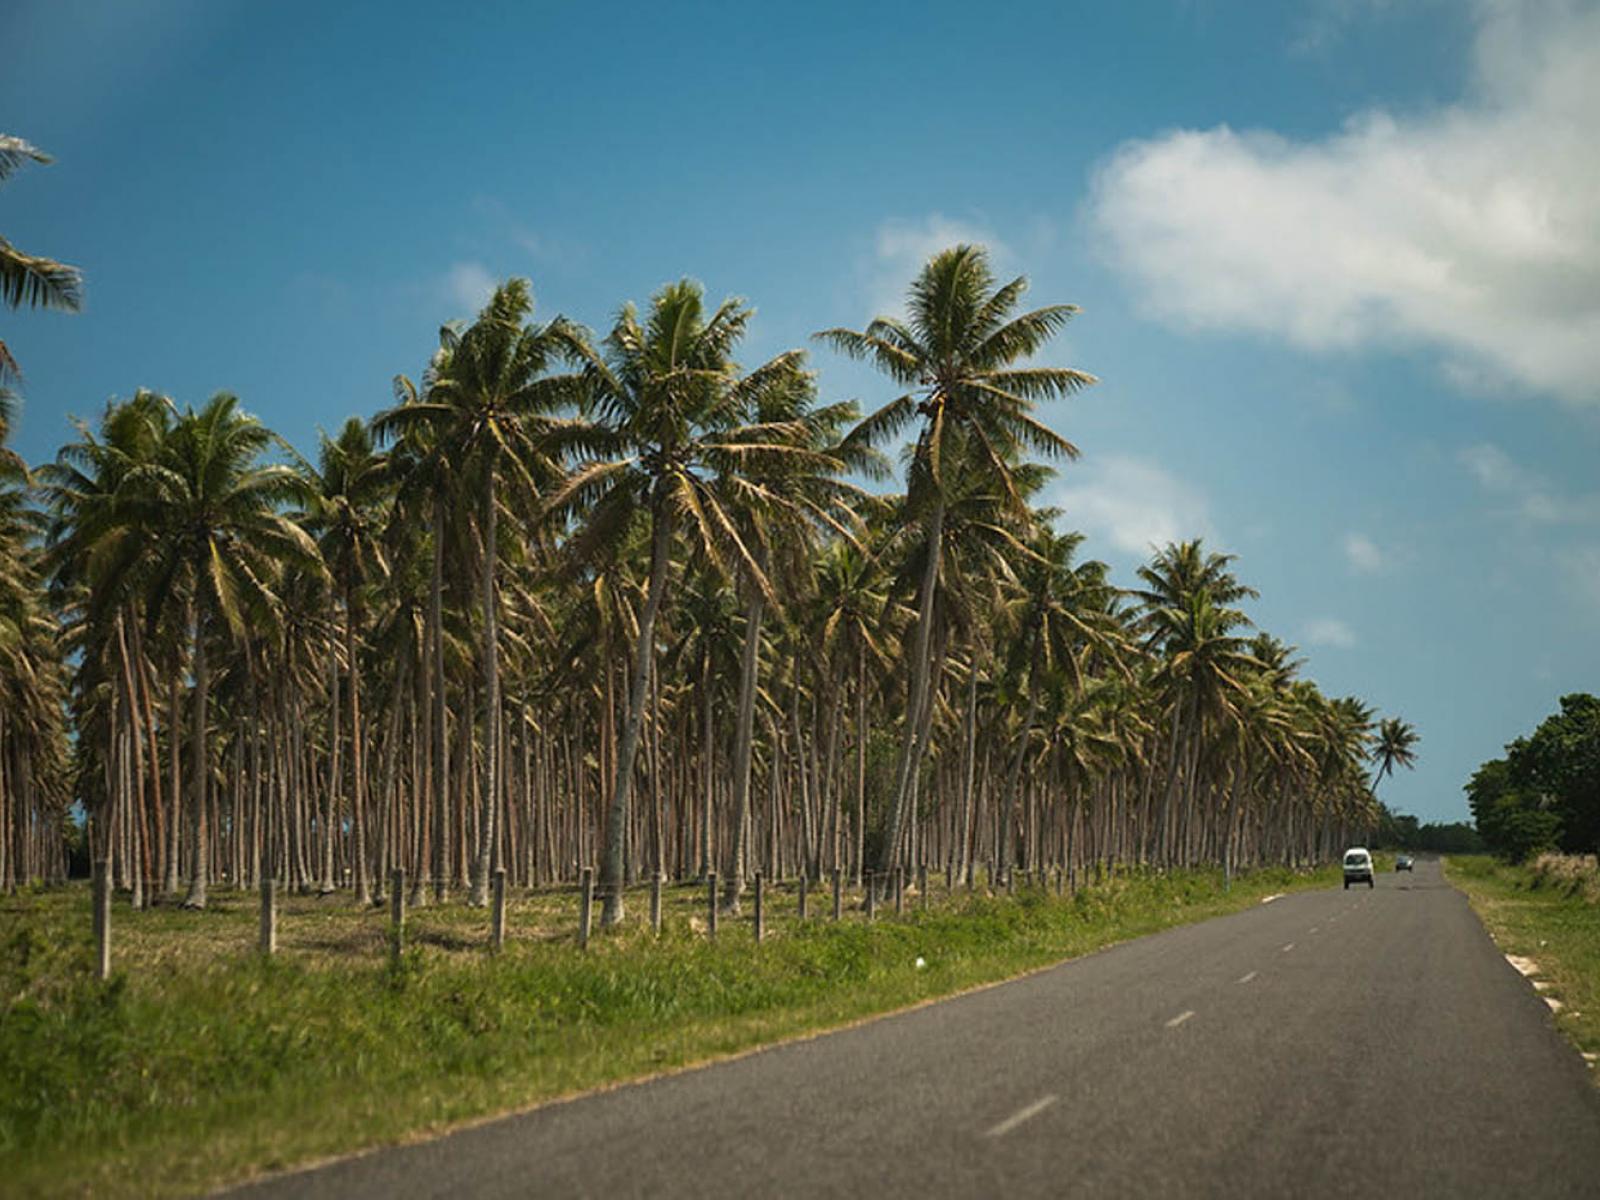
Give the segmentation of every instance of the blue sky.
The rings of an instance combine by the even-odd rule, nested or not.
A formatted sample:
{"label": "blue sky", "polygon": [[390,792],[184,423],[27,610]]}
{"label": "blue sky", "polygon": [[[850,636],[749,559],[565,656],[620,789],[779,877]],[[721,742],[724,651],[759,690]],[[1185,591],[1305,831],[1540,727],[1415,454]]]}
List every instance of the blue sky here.
{"label": "blue sky", "polygon": [[[1600,148],[1600,13],[1592,3],[1483,0],[855,5],[272,4],[203,0],[11,0],[0,9],[0,129],[26,136],[58,160],[20,173],[0,193],[0,229],[16,244],[84,267],[87,312],[0,314],[27,381],[15,446],[33,462],[52,456],[79,417],[144,385],[193,403],[226,389],[305,452],[347,415],[383,408],[393,374],[421,370],[441,321],[471,314],[495,278],[530,276],[541,307],[603,328],[619,304],[685,274],[757,306],[750,362],[890,307],[926,255],[958,239],[985,241],[1002,271],[1028,274],[1035,302],[1072,301],[1085,310],[1049,356],[1099,375],[1099,386],[1042,414],[1084,450],[1050,494],[1126,584],[1149,543],[1198,534],[1238,556],[1259,625],[1300,646],[1310,674],[1331,694],[1354,693],[1419,727],[1421,762],[1381,794],[1424,819],[1463,819],[1462,782],[1572,691],[1600,686]],[[816,351],[822,393],[875,405],[891,395],[877,377]]]}

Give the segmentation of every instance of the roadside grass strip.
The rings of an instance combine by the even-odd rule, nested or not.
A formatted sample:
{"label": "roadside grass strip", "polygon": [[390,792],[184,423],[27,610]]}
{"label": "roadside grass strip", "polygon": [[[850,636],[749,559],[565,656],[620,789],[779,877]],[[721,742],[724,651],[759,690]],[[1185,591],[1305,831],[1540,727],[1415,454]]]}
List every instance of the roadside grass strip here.
{"label": "roadside grass strip", "polygon": [[0,897],[0,1195],[186,1196],[308,1162],[422,1138],[545,1102],[704,1063],[991,984],[1168,927],[1253,907],[1265,893],[1331,887],[1337,874],[1271,871],[1236,878],[1226,890],[1220,873],[1126,874],[1061,898],[1038,886],[1009,897],[938,890],[930,907],[869,922],[853,907],[842,921],[798,920],[794,896],[770,891],[765,941],[756,944],[749,920],[725,920],[715,941],[702,935],[702,886],[669,887],[663,934],[653,938],[640,901],[630,896],[631,922],[579,949],[571,929],[571,890],[521,897],[512,908],[504,949],[490,953],[485,910],[441,905],[413,912],[399,961],[389,962],[382,914],[356,908],[343,898],[286,897],[275,958],[251,952],[257,915],[252,896],[218,890],[206,911],[116,909],[117,967],[108,983],[95,983],[87,887]]}
{"label": "roadside grass strip", "polygon": [[1593,1070],[1600,1059],[1600,897],[1581,869],[1565,868],[1548,856],[1533,867],[1507,865],[1483,856],[1449,857],[1445,865],[1447,879],[1464,893],[1512,967],[1526,979],[1550,1009],[1555,1025],[1576,1047],[1591,1069],[1591,1077],[1600,1087],[1600,1071]]}

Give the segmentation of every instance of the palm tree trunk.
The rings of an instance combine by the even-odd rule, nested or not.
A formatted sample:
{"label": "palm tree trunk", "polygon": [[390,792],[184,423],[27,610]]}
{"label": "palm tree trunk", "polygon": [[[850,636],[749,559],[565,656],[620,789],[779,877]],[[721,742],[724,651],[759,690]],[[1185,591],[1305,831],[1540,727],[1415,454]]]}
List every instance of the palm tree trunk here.
{"label": "palm tree trunk", "polygon": [[955,872],[970,885],[971,858],[969,849],[973,826],[973,795],[976,766],[976,717],[978,682],[978,668],[977,653],[975,648],[970,657],[968,693],[965,718],[962,793],[958,845],[953,848],[956,859],[954,866]]}
{"label": "palm tree trunk", "polygon": [[436,822],[434,881],[436,901],[442,903],[447,897],[450,874],[450,814],[445,662],[442,606],[445,509],[446,501],[442,492],[435,500],[433,519],[433,549],[429,607],[429,623],[431,640],[432,784],[431,798]]}
{"label": "palm tree trunk", "polygon": [[351,778],[352,847],[351,854],[357,903],[363,905],[372,903],[367,858],[363,742],[360,724],[359,669],[357,651],[355,594],[353,586],[347,581],[345,593],[347,679],[349,711]]}
{"label": "palm tree trunk", "polygon": [[753,588],[747,604],[745,638],[741,652],[740,685],[736,718],[733,783],[733,834],[722,904],[726,911],[737,915],[745,880],[745,833],[749,811],[749,795],[753,741],[753,717],[759,658],[759,647],[765,602],[759,591]]}
{"label": "palm tree trunk", "polygon": [[853,886],[859,888],[862,884],[864,869],[865,833],[865,792],[867,735],[866,720],[866,649],[864,641],[858,647],[856,694],[856,806],[854,835]]}
{"label": "palm tree trunk", "polygon": [[712,869],[712,835],[714,778],[714,755],[712,690],[709,677],[709,656],[703,656],[701,679],[702,703],[702,734],[703,744],[701,768],[703,785],[702,816],[700,831],[698,878],[705,881]]}
{"label": "palm tree trunk", "polygon": [[903,743],[880,856],[879,869],[886,872],[891,869],[899,843],[912,781],[919,767],[924,746],[920,733],[920,717],[928,688],[931,669],[929,653],[937,583],[941,564],[945,501],[941,494],[936,500],[930,521],[924,573],[919,592],[918,624],[911,666],[911,682]]}
{"label": "palm tree trunk", "polygon": [[207,809],[207,790],[208,776],[206,727],[208,716],[209,680],[206,642],[202,617],[196,616],[192,619],[195,670],[192,748],[194,847],[194,871],[189,892],[184,902],[185,908],[202,908],[206,907],[210,851],[210,832]]}
{"label": "palm tree trunk", "polygon": [[484,667],[485,713],[483,742],[484,758],[480,835],[471,904],[480,908],[488,903],[490,877],[494,866],[497,847],[497,817],[501,799],[500,756],[500,690],[499,686],[495,578],[497,551],[497,513],[494,484],[495,461],[491,455],[483,499],[484,521],[482,585],[482,599],[484,626]]}
{"label": "palm tree trunk", "polygon": [[338,795],[342,783],[341,738],[338,696],[339,671],[335,644],[330,641],[328,648],[329,670],[329,721],[330,733],[328,786],[323,799],[321,857],[321,873],[320,894],[327,895],[336,890],[334,859],[335,828],[338,822]]}
{"label": "palm tree trunk", "polygon": [[628,714],[615,765],[613,793],[610,801],[601,881],[604,894],[601,928],[612,928],[624,918],[624,906],[622,893],[624,826],[651,665],[654,657],[654,626],[666,591],[672,521],[659,498],[654,507],[650,575],[644,611],[640,619],[631,676]]}

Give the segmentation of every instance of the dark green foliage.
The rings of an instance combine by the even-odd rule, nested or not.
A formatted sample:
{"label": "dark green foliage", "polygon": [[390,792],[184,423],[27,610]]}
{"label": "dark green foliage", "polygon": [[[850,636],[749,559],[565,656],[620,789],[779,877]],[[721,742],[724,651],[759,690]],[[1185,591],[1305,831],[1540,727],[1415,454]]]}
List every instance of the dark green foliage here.
{"label": "dark green foliage", "polygon": [[1380,813],[1377,833],[1372,843],[1375,847],[1403,851],[1421,851],[1445,854],[1482,854],[1487,850],[1483,837],[1469,822],[1421,824],[1415,816],[1394,812],[1380,802]]}
{"label": "dark green foliage", "polygon": [[1600,698],[1578,692],[1561,698],[1561,711],[1545,719],[1531,737],[1517,739],[1506,747],[1506,758],[1487,761],[1465,786],[1478,830],[1493,853],[1517,862],[1539,851],[1558,847],[1570,853],[1590,853],[1600,848]]}

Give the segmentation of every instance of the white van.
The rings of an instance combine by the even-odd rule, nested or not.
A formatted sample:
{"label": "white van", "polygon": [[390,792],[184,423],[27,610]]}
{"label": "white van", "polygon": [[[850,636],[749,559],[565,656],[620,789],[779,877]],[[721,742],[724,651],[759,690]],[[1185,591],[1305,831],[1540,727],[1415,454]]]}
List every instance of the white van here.
{"label": "white van", "polygon": [[1354,883],[1365,882],[1370,888],[1374,886],[1374,872],[1371,854],[1365,847],[1356,847],[1346,850],[1343,861],[1343,870],[1344,886],[1346,890]]}

